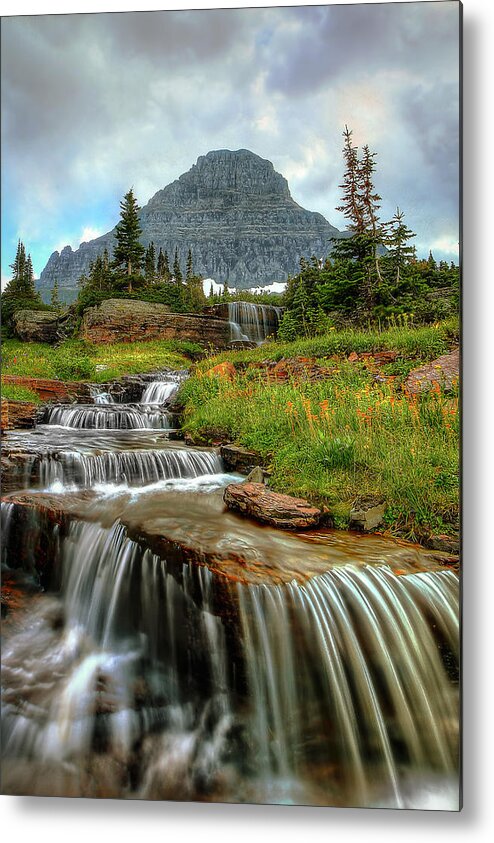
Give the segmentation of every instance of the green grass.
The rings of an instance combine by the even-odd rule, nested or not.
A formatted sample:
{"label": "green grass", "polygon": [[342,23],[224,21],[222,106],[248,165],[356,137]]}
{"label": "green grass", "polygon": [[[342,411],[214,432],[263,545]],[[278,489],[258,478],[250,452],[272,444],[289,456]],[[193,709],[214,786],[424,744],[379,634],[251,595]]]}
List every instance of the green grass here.
{"label": "green grass", "polygon": [[458,512],[458,481],[459,425],[457,396],[434,392],[415,399],[408,398],[392,385],[378,383],[361,367],[343,362],[328,380],[315,382],[267,383],[260,372],[254,369],[238,373],[233,381],[199,373],[184,384],[180,394],[185,403],[185,429],[206,441],[219,433],[237,443],[260,452],[263,461],[272,471],[271,484],[277,490],[304,497],[335,512],[339,526],[347,525],[351,501],[359,494],[384,494],[387,504],[386,520],[392,531],[413,539],[429,531],[447,530],[447,521],[457,522]]}
{"label": "green grass", "polygon": [[136,374],[166,367],[179,369],[189,367],[193,358],[197,357],[202,351],[198,344],[176,341],[149,341],[98,345],[75,340],[68,341],[55,348],[46,344],[34,343],[27,343],[12,339],[7,339],[2,343],[3,359],[2,374],[48,378],[56,378],[62,380],[88,380],[96,382],[103,382],[129,374]]}
{"label": "green grass", "polygon": [[380,331],[376,329],[368,330],[348,328],[340,331],[333,330],[322,336],[309,339],[303,339],[288,343],[270,342],[251,350],[227,351],[215,356],[213,360],[204,360],[199,369],[205,371],[212,365],[228,360],[240,367],[245,364],[270,360],[278,361],[284,358],[301,356],[323,360],[347,356],[352,352],[360,353],[396,350],[400,356],[416,361],[430,361],[445,353],[455,344],[459,343],[459,327],[457,319],[452,319],[433,325],[414,328],[409,326],[396,326]]}
{"label": "green grass", "polygon": [[2,384],[1,395],[3,399],[10,400],[26,401],[34,403],[40,403],[40,398],[35,392],[27,388],[8,384]]}

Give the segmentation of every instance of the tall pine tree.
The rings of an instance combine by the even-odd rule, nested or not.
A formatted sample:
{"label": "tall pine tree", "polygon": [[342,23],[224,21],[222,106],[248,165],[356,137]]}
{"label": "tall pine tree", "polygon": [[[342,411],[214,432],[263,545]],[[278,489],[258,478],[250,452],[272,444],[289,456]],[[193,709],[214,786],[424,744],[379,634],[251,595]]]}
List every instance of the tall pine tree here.
{"label": "tall pine tree", "polygon": [[173,267],[173,276],[176,284],[181,286],[183,278],[181,269],[180,264],[178,252],[178,248],[176,248],[175,253]]}
{"label": "tall pine tree", "polygon": [[120,204],[120,220],[115,229],[116,244],[114,251],[114,265],[117,270],[124,270],[128,280],[128,291],[132,294],[132,278],[139,275],[145,248],[140,242],[141,230],[139,218],[139,207],[131,187]]}
{"label": "tall pine tree", "polygon": [[156,275],[156,260],[154,243],[155,242],[151,241],[148,246],[145,255],[144,265],[145,275],[146,281],[148,285],[152,285],[155,281]]}

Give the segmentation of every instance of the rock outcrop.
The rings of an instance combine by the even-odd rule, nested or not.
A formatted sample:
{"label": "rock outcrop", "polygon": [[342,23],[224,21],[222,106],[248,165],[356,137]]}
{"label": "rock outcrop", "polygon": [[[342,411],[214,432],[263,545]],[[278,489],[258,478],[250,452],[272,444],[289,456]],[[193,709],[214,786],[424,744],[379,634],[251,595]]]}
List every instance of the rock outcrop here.
{"label": "rock outcrop", "polygon": [[460,356],[458,348],[450,353],[442,356],[431,362],[411,371],[406,379],[404,383],[404,390],[410,394],[415,394],[428,391],[432,389],[437,385],[447,391],[452,389],[454,385],[458,383],[460,375]]}
{"label": "rock outcrop", "polygon": [[61,403],[69,402],[88,403],[92,403],[91,387],[88,383],[82,382],[66,382],[54,379],[40,378],[33,378],[25,376],[5,375],[1,378],[3,384],[29,389],[37,394],[42,401]]}
{"label": "rock outcrop", "polygon": [[60,338],[59,331],[59,322],[58,318],[54,312],[46,311],[24,310],[18,310],[13,317],[13,325],[16,336],[23,341],[53,344]]}
{"label": "rock outcrop", "polygon": [[229,328],[225,321],[206,316],[171,313],[166,305],[125,299],[108,299],[97,306],[85,309],[81,327],[81,336],[88,341],[99,343],[124,342],[147,339],[176,339],[193,341],[218,348],[225,348],[229,340]]}
{"label": "rock outcrop", "polygon": [[268,490],[263,483],[245,483],[227,485],[224,494],[224,501],[229,508],[263,523],[280,529],[291,530],[300,530],[314,528],[320,524],[323,515],[320,509],[312,506],[305,500],[274,492]]}
{"label": "rock outcrop", "polygon": [[240,446],[229,444],[227,445],[222,445],[220,449],[220,454],[227,471],[229,471],[247,474],[256,467],[262,464],[262,457],[256,452]]}
{"label": "rock outcrop", "polygon": [[[157,250],[161,247],[172,259],[176,248],[183,267],[191,249],[196,272],[222,283],[226,281],[232,286],[244,288],[285,280],[298,271],[300,257],[326,256],[331,249],[331,238],[342,235],[321,214],[305,210],[292,199],[286,179],[274,170],[272,163],[247,150],[217,150],[200,157],[193,167],[171,184],[156,193],[140,212],[142,233],[141,241],[146,247],[152,240]],[[46,300],[56,279],[64,299],[70,302],[75,296],[77,279],[88,270],[90,263],[106,248],[112,253],[115,241],[114,230],[82,245],[75,252],[68,246],[53,253],[41,274],[38,286]]]}
{"label": "rock outcrop", "polygon": [[34,428],[39,407],[32,402],[6,399],[1,399],[1,430],[25,429]]}

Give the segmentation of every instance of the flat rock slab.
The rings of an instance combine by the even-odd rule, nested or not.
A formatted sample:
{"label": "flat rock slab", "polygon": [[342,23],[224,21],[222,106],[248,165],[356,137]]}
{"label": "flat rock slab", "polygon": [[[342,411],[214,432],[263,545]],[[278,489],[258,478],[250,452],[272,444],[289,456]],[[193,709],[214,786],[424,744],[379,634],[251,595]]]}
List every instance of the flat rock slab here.
{"label": "flat rock slab", "polygon": [[268,490],[264,484],[258,483],[242,483],[240,484],[232,484],[226,487],[223,498],[229,508],[263,523],[280,529],[291,530],[309,529],[315,527],[321,522],[322,512],[304,500]]}
{"label": "flat rock slab", "polygon": [[416,394],[430,390],[437,384],[442,388],[449,391],[459,379],[460,373],[460,362],[459,347],[450,353],[442,356],[431,362],[411,371],[405,381],[404,386],[405,391],[410,394]]}
{"label": "flat rock slab", "polygon": [[8,430],[34,428],[39,407],[35,404],[31,402],[6,399],[1,399],[1,431]]}

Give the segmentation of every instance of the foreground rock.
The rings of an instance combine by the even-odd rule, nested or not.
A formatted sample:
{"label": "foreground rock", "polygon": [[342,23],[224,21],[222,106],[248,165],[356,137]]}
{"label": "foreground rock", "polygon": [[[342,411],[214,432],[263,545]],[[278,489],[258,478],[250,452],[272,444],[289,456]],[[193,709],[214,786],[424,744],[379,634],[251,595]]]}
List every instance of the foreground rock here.
{"label": "foreground rock", "polygon": [[262,463],[261,455],[256,452],[240,446],[230,444],[220,446],[220,455],[224,463],[226,470],[230,472],[237,472],[243,474],[247,474]]}
{"label": "foreground rock", "polygon": [[59,330],[59,321],[54,312],[46,311],[20,310],[13,316],[13,325],[16,336],[23,341],[53,344],[60,339]]}
{"label": "foreground rock", "polygon": [[314,528],[320,524],[322,517],[322,511],[312,506],[305,500],[270,491],[261,483],[242,483],[240,484],[232,484],[226,487],[223,498],[227,506],[231,509],[253,518],[263,523],[280,529],[293,530],[300,530]]}
{"label": "foreground rock", "polygon": [[410,394],[416,394],[428,391],[432,389],[437,385],[445,390],[451,390],[458,381],[460,374],[460,360],[459,347],[450,353],[442,356],[431,362],[411,371],[405,381],[404,386],[405,391]]}
{"label": "foreground rock", "polygon": [[353,502],[350,514],[350,529],[353,529],[365,532],[370,532],[382,526],[386,505],[383,497],[372,495],[365,496],[360,496]]}
{"label": "foreground rock", "polygon": [[24,377],[26,376],[4,375],[1,381],[6,385],[10,385],[29,389],[34,392],[44,401],[52,401],[58,403],[72,402],[76,401],[79,403],[92,402],[91,391],[90,385],[84,382],[65,382],[54,379]]}
{"label": "foreground rock", "polygon": [[227,322],[204,315],[192,315],[171,313],[169,307],[163,304],[123,299],[108,299],[97,306],[85,309],[80,334],[86,340],[97,343],[130,342],[138,340],[161,339],[168,340],[172,339],[187,340],[224,349],[229,343],[229,327]]}
{"label": "foreground rock", "polygon": [[6,399],[1,399],[1,430],[26,429],[33,428],[36,422],[38,406],[31,402]]}

